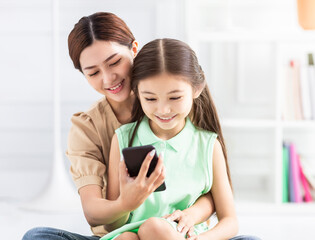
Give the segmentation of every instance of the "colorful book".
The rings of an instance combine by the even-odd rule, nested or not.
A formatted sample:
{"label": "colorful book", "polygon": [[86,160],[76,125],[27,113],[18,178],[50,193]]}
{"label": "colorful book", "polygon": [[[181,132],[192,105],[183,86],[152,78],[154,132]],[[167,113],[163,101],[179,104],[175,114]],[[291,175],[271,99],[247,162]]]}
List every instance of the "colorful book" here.
{"label": "colorful book", "polygon": [[302,104],[301,94],[300,77],[300,65],[298,61],[291,61],[293,66],[292,67],[292,95],[291,97],[293,102],[294,114],[294,120],[301,120],[303,119]]}
{"label": "colorful book", "polygon": [[303,187],[304,193],[304,201],[307,202],[311,202],[313,200],[311,194],[309,183],[307,181],[302,169],[300,158],[299,154],[298,156],[297,154],[297,160],[299,171],[300,179]]}
{"label": "colorful book", "polygon": [[308,75],[310,87],[311,106],[312,112],[312,119],[315,119],[315,70],[313,57],[312,53],[309,53],[308,56]]}
{"label": "colorful book", "polygon": [[309,184],[311,188],[315,190],[315,177],[312,172],[311,164],[307,161],[308,160],[303,158],[301,159],[300,160],[300,161],[302,169],[303,172],[305,177]]}
{"label": "colorful book", "polygon": [[282,106],[282,116],[283,120],[294,120],[295,118],[295,105],[293,95],[294,97],[293,91],[294,93],[294,85],[295,67],[294,60],[290,61],[289,66],[286,66],[286,73],[285,78],[283,82],[283,87]]}
{"label": "colorful book", "polygon": [[300,67],[300,81],[301,97],[302,109],[303,115],[303,119],[308,120],[312,119],[312,114],[310,90],[310,83],[308,74],[309,68],[309,67],[304,65]]}
{"label": "colorful book", "polygon": [[294,144],[292,142],[289,146],[290,160],[289,168],[290,172],[289,171],[290,179],[290,201],[293,202],[299,203],[302,202],[302,198],[300,186],[300,182],[299,169],[298,165],[296,148]]}
{"label": "colorful book", "polygon": [[282,180],[282,202],[289,202],[289,152],[288,145],[284,143],[283,146],[282,157],[283,161]]}

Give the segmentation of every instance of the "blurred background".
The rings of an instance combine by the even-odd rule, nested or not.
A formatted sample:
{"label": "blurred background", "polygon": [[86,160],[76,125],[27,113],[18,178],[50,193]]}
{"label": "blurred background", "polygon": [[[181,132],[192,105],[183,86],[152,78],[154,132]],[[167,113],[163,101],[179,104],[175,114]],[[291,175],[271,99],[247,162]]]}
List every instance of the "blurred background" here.
{"label": "blurred background", "polygon": [[[151,39],[169,37],[185,41],[195,50],[203,68],[220,117],[227,146],[237,209],[240,221],[240,233],[257,235],[263,239],[314,239],[315,207],[314,201],[315,157],[315,73],[312,57],[315,53],[315,15],[315,0],[156,0],[102,0],[63,0],[59,2],[51,0],[0,0],[0,67],[1,71],[0,102],[0,228],[5,238],[20,239],[29,228],[37,226],[50,226],[89,235],[90,231],[78,203],[70,213],[61,202],[56,211],[48,208],[20,207],[38,202],[48,189],[58,189],[48,197],[52,203],[63,200],[62,188],[72,196],[78,197],[69,173],[69,163],[65,155],[71,115],[79,111],[85,111],[97,100],[102,97],[90,87],[82,74],[74,68],[68,53],[67,38],[74,25],[81,17],[100,11],[113,12],[124,20],[133,32],[141,47]],[[287,152],[291,153],[293,148],[300,161],[301,171],[298,176],[305,175],[306,182],[298,182],[300,199],[290,197],[290,173],[290,160],[285,157]],[[68,183],[60,185],[60,179]]]}

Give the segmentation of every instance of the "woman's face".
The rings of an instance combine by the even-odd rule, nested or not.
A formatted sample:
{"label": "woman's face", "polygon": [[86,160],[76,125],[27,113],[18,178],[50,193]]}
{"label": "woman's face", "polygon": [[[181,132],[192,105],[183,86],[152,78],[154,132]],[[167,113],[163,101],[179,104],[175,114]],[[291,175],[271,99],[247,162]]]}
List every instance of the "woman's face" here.
{"label": "woman's face", "polygon": [[133,60],[137,52],[137,44],[135,41],[131,49],[115,42],[103,41],[96,40],[92,45],[83,50],[80,56],[80,63],[82,71],[91,86],[98,92],[106,96],[108,101],[121,102],[125,101],[130,95],[131,88],[130,87],[130,72]]}

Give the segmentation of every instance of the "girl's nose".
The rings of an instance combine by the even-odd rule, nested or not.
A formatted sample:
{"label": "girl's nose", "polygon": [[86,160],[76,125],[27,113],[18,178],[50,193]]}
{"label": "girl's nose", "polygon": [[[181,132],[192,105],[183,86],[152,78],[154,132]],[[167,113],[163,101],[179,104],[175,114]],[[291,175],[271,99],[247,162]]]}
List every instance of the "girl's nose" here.
{"label": "girl's nose", "polygon": [[162,114],[167,114],[171,112],[171,109],[169,105],[164,103],[163,103],[159,105],[159,113]]}

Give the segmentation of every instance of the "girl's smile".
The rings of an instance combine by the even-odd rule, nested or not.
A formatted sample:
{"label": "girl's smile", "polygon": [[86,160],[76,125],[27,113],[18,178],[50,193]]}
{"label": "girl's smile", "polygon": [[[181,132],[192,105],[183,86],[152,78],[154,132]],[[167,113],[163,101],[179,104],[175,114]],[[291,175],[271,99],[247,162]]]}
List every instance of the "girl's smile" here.
{"label": "girl's smile", "polygon": [[156,114],[156,116],[158,119],[159,120],[163,123],[168,123],[174,119],[177,115],[176,115],[169,117],[165,117],[157,116]]}
{"label": "girl's smile", "polygon": [[179,133],[185,125],[185,119],[191,111],[193,100],[195,96],[193,88],[185,78],[181,76],[162,73],[162,74],[144,79],[140,81],[138,87],[139,97],[143,111],[150,120],[150,126],[155,135],[163,139],[167,139],[171,138]]}

